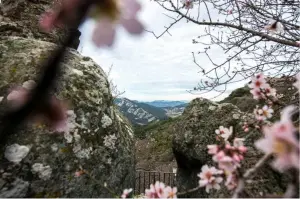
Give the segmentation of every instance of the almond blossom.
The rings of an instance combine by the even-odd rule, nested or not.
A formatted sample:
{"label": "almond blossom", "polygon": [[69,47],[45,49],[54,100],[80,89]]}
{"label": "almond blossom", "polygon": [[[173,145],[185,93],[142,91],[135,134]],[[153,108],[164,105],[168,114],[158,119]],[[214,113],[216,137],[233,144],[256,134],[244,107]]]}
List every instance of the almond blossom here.
{"label": "almond blossom", "polygon": [[257,105],[256,109],[254,109],[254,114],[257,120],[262,121],[263,121],[272,117],[272,115],[274,112],[274,110],[266,105],[261,109],[259,109]]}
{"label": "almond blossom", "polygon": [[80,171],[76,171],[74,175],[76,176],[74,177],[79,177],[83,175],[84,173],[85,175],[85,171],[83,170],[78,170]]}
{"label": "almond blossom", "polygon": [[268,24],[270,25],[265,26],[265,29],[270,31],[275,32],[283,33],[284,31],[284,27],[281,22],[274,20],[273,20]]}
{"label": "almond blossom", "polygon": [[[135,0],[105,0],[101,1],[96,1],[88,14],[91,17],[97,21],[96,27],[93,32],[92,40],[93,40],[96,46],[111,46],[114,42],[116,31],[115,29],[118,24],[122,25],[130,34],[136,35],[140,34],[145,30],[142,24],[137,18],[137,14],[141,8],[140,4]],[[56,4],[54,8],[43,15],[40,21],[40,24],[43,30],[48,32],[54,29],[56,26],[61,27],[64,25],[70,25],[76,18],[76,11],[78,11],[83,3],[83,0],[63,0],[60,4]]]}
{"label": "almond blossom", "polygon": [[[63,132],[68,131],[68,123],[67,110],[65,104],[54,96],[50,96],[44,104],[40,106],[32,113],[31,118],[35,123],[44,123],[48,124],[51,129],[58,132]],[[7,99],[13,109],[19,108],[23,105],[30,99],[32,90],[33,90],[36,84],[32,79],[23,83],[22,87],[18,87],[13,90],[8,94]]]}
{"label": "almond blossom", "polygon": [[238,181],[237,177],[235,173],[229,173],[226,178],[225,185],[226,186],[228,190],[232,190],[236,188],[237,186]]}
{"label": "almond blossom", "polygon": [[298,89],[298,92],[300,92],[300,72],[295,76],[296,78],[296,82],[292,85]]}
{"label": "almond blossom", "polygon": [[206,186],[206,192],[209,193],[210,189],[215,189],[219,190],[221,188],[219,184],[220,183],[223,181],[223,178],[217,175],[224,173],[222,172],[224,171],[219,170],[214,167],[208,167],[208,165],[203,165],[201,169],[201,173],[198,174],[199,179],[200,178],[199,182],[199,186],[202,187]]}
{"label": "almond blossom", "polygon": [[215,130],[215,133],[223,138],[224,138],[224,139],[226,142],[231,135],[233,130],[232,127],[232,126],[228,129],[229,128],[225,128],[222,126],[220,126],[219,129]]}
{"label": "almond blossom", "polygon": [[209,150],[208,149],[208,154],[216,154],[218,151],[218,145],[207,145],[207,146]]}
{"label": "almond blossom", "polygon": [[131,188],[129,189],[125,189],[124,188],[123,193],[121,197],[122,198],[127,198],[127,196],[131,193],[133,189]]}
{"label": "almond blossom", "polygon": [[268,97],[271,97],[276,98],[276,89],[273,88],[267,83],[263,74],[259,74],[251,78],[251,83],[248,85],[250,89],[251,88],[250,92],[253,96],[253,98],[258,100],[259,99],[264,99]]}
{"label": "almond blossom", "polygon": [[218,163],[218,168],[230,173],[234,172],[239,166],[240,168],[240,163],[244,158],[244,154],[246,153],[247,149],[243,144],[243,143],[245,139],[243,138],[235,138],[233,142],[234,144],[232,147],[228,142],[225,146],[221,147],[214,145],[209,145],[207,146],[209,150],[208,153],[213,155],[212,160]]}
{"label": "almond blossom", "polygon": [[245,138],[235,138],[233,142],[234,147],[244,147],[244,144]]}
{"label": "almond blossom", "polygon": [[153,184],[150,185],[150,189],[146,189],[145,192],[146,199],[147,198],[177,198],[176,194],[177,192],[177,188],[175,187],[171,188],[170,186],[165,186],[165,184],[161,182],[157,181],[156,182],[153,186]]}
{"label": "almond blossom", "polygon": [[284,171],[290,168],[299,168],[299,143],[295,134],[296,130],[290,118],[291,118],[292,113],[296,108],[293,106],[287,106],[283,111],[281,116],[281,120],[277,122],[270,126],[263,126],[263,132],[266,137],[259,140],[255,143],[256,147],[262,151],[267,154],[275,154],[275,159],[272,164],[273,168],[280,171]]}
{"label": "almond blossom", "polygon": [[194,4],[193,0],[181,0],[181,2],[183,5],[185,9],[192,9],[194,5]]}

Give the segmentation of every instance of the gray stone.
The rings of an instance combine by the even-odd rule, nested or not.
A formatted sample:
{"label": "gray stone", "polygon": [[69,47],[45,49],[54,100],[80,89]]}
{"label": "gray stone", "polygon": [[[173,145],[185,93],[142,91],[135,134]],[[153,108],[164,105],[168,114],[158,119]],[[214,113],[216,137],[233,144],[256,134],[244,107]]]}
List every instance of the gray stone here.
{"label": "gray stone", "polygon": [[[55,89],[55,94],[58,98],[66,100],[72,105],[69,109],[74,111],[73,123],[75,127],[69,135],[58,135],[50,133],[48,129],[42,126],[35,126],[21,129],[18,133],[9,137],[7,145],[0,150],[4,151],[5,147],[16,143],[20,145],[30,146],[30,151],[20,164],[9,163],[4,157],[1,161],[1,168],[12,173],[12,177],[26,180],[30,185],[31,189],[27,196],[34,197],[113,197],[103,186],[104,182],[118,194],[122,193],[122,189],[133,187],[134,177],[134,143],[131,124],[115,109],[106,74],[102,69],[90,59],[84,59],[76,50],[68,49],[62,62],[62,69],[61,76]],[[5,110],[7,106],[6,96],[11,88],[29,80],[36,80],[39,76],[41,64],[57,46],[55,44],[38,40],[18,37],[2,37],[0,43],[0,60],[1,64],[0,83],[0,96],[5,96],[0,105],[0,110]],[[116,135],[114,148],[105,147],[104,136]],[[73,175],[80,167],[89,172],[92,179],[84,175],[77,178]],[[72,139],[68,139],[71,135]]]}
{"label": "gray stone", "polygon": [[[195,99],[188,105],[180,119],[175,125],[174,129],[173,148],[173,152],[177,162],[178,167],[177,174],[177,186],[180,192],[188,190],[198,186],[199,177],[196,175],[201,172],[201,167],[206,164],[210,166],[218,166],[212,160],[212,156],[207,153],[207,145],[212,144],[218,144],[215,132],[221,125],[228,128],[232,125],[236,136],[237,137],[244,137],[248,135],[242,131],[243,122],[242,118],[251,118],[251,114],[246,114],[240,111],[238,107],[230,103],[218,104],[202,98]],[[252,183],[246,184],[246,191],[244,197],[255,197],[259,196],[260,192],[274,194],[282,193],[284,190],[284,186],[282,186],[282,179],[280,175],[267,166],[259,170]],[[245,143],[245,145],[250,147],[242,166],[246,169],[253,166],[263,154],[257,151],[253,147],[253,142],[261,136],[261,133],[257,132],[253,132],[248,138]],[[231,193],[222,184],[223,188],[218,191],[212,189],[208,195],[203,187],[197,191],[187,194],[182,197],[194,197],[192,198],[207,197],[213,198],[222,197],[231,197]],[[217,107],[212,110],[211,106]]]}
{"label": "gray stone", "polygon": [[39,26],[39,21],[41,16],[46,10],[50,9],[54,1],[52,0],[42,0],[44,1],[36,0],[17,0],[19,1],[11,0],[2,0],[2,3],[0,5],[0,36],[18,36],[26,38],[33,38],[58,44],[62,43],[66,37],[68,33],[76,34],[77,38],[74,42],[70,47],[77,49],[79,44],[80,30],[72,30],[64,28],[57,29],[50,33],[42,32]]}
{"label": "gray stone", "polygon": [[10,188],[6,188],[6,187],[1,189],[0,193],[0,197],[3,198],[22,198],[26,196],[29,187],[29,183],[20,179],[16,179],[16,180],[12,182]]}

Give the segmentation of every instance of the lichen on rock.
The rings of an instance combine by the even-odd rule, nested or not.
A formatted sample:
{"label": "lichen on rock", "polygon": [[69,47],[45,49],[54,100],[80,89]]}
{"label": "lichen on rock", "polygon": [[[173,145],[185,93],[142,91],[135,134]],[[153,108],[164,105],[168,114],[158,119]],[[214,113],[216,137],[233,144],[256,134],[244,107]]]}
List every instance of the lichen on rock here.
{"label": "lichen on rock", "polygon": [[[207,145],[216,144],[217,142],[215,130],[222,126],[228,128],[232,126],[236,137],[241,138],[247,135],[242,131],[243,121],[253,118],[253,114],[247,114],[243,112],[236,106],[230,103],[218,103],[202,98],[195,99],[188,105],[180,119],[175,125],[174,130],[173,146],[172,146],[174,155],[176,159],[178,167],[177,174],[177,185],[180,192],[194,188],[198,186],[199,177],[196,175],[201,172],[201,167],[206,164],[210,166],[214,166],[217,164],[212,161],[212,156],[208,154]],[[282,177],[276,172],[271,170],[269,166],[267,166],[259,170],[252,182],[247,184],[244,197],[255,197],[260,196],[260,193],[265,193],[267,189],[269,194],[275,194],[283,192],[285,188],[281,185]],[[263,155],[252,146],[255,140],[261,137],[261,133],[257,134],[253,133],[246,139],[245,144],[249,150],[246,155],[245,159],[242,163],[242,167],[247,169],[253,166]],[[221,197],[231,197],[232,193],[224,186],[220,191],[212,190],[209,194],[205,192],[205,188],[199,189],[198,191],[188,194],[182,197],[195,197],[193,198],[206,197],[212,198]]]}
{"label": "lichen on rock", "polygon": [[11,145],[6,147],[4,157],[5,155],[5,158],[9,160],[9,161],[14,163],[18,163],[22,161],[22,159],[26,157],[30,149],[26,146],[21,146],[18,144],[13,144]]}
{"label": "lichen on rock", "polygon": [[[134,177],[134,142],[130,123],[120,115],[119,111],[114,108],[107,78],[104,72],[97,64],[90,60],[84,61],[82,56],[74,50],[68,49],[62,62],[62,70],[54,91],[57,98],[68,101],[69,107],[68,115],[70,128],[67,134],[56,134],[42,126],[34,126],[22,127],[18,133],[9,137],[7,146],[17,143],[22,146],[30,146],[30,150],[26,156],[10,160],[23,163],[17,168],[13,167],[14,163],[7,164],[7,160],[0,162],[5,171],[9,170],[12,176],[28,182],[31,188],[25,197],[54,197],[114,197],[108,191],[86,176],[75,178],[74,174],[80,166],[89,172],[90,176],[100,181],[106,181],[109,187],[113,187],[116,193],[121,193],[123,188],[133,187]],[[1,63],[0,86],[0,95],[5,98],[0,104],[0,109],[3,113],[8,107],[6,97],[12,87],[19,86],[29,80],[36,80],[41,70],[41,65],[46,58],[57,46],[51,43],[38,40],[18,37],[2,37],[0,43],[0,59]],[[113,146],[113,151],[103,144],[104,137],[109,135],[114,135],[117,139]],[[31,168],[36,162],[47,168],[42,175]],[[0,193],[14,188],[4,186]],[[51,177],[47,178],[48,173],[51,173]],[[6,151],[3,146],[0,151]]]}

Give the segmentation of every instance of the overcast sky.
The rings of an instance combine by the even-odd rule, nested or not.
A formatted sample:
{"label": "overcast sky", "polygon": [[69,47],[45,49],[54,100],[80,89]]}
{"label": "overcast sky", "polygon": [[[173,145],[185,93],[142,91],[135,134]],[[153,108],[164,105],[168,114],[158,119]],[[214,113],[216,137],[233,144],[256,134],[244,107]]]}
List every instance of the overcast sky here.
{"label": "overcast sky", "polygon": [[[204,95],[192,95],[186,91],[194,88],[201,78],[198,67],[193,62],[191,52],[199,50],[199,45],[192,44],[192,39],[204,32],[203,28],[185,21],[180,22],[170,30],[171,36],[167,34],[157,40],[151,33],[145,32],[142,36],[136,37],[131,36],[120,27],[117,32],[117,40],[112,48],[97,49],[91,41],[91,35],[94,25],[94,21],[87,21],[80,29],[82,33],[80,46],[78,50],[84,55],[90,57],[100,65],[104,71],[108,71],[109,67],[113,64],[112,72],[110,77],[121,91],[126,90],[123,96],[133,100],[145,101],[160,100],[190,100],[200,96],[208,98],[218,95],[212,92]],[[170,23],[170,19],[162,14],[167,12],[154,2],[147,0],[140,0],[143,7],[139,15],[139,17],[146,27],[147,30],[152,30],[159,35],[164,29],[164,27]],[[212,54],[215,62],[224,56],[222,51],[216,49]],[[197,58],[198,60],[209,68],[211,65],[205,56]],[[230,86],[230,90],[243,86],[240,84]],[[226,93],[216,99],[218,100],[230,94]]]}

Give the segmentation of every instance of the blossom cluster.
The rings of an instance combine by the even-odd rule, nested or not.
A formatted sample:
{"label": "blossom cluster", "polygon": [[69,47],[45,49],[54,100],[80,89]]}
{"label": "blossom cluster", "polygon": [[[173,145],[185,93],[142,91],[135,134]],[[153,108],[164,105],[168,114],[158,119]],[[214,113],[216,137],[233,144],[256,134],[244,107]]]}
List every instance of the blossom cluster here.
{"label": "blossom cluster", "polygon": [[262,151],[267,154],[274,154],[275,158],[274,162],[272,164],[273,168],[280,171],[285,171],[291,168],[295,168],[299,169],[299,141],[297,138],[297,134],[299,134],[293,124],[291,118],[293,114],[297,107],[291,105],[285,108],[282,112],[281,116],[281,120],[274,123],[274,124],[263,127],[263,132],[265,137],[259,140],[255,144],[255,146]]}
{"label": "blossom cluster", "polygon": [[221,147],[217,145],[208,145],[208,149],[209,149],[208,153],[212,155],[213,155],[213,160],[218,163],[218,168],[223,170],[227,172],[232,172],[236,170],[236,168],[240,166],[240,162],[244,159],[244,154],[246,153],[247,149],[243,144],[243,138],[235,138],[233,147],[229,144],[227,144],[223,147]]}
{"label": "blossom cluster", "polygon": [[150,185],[150,189],[146,189],[145,192],[145,197],[148,198],[177,198],[176,192],[177,194],[177,188],[175,187],[171,188],[170,186],[166,186],[164,183],[157,181],[156,182],[153,186],[153,184]]}
{"label": "blossom cluster", "polygon": [[[163,182],[156,181],[155,184],[151,184],[150,187],[150,189],[146,189],[145,191],[145,195],[144,193],[141,198],[177,198],[177,188],[175,187],[166,186]],[[127,198],[132,191],[131,187],[130,189],[124,189],[121,198]]]}
{"label": "blossom cluster", "polygon": [[275,98],[276,100],[276,89],[273,88],[267,83],[265,78],[263,74],[259,74],[253,77],[252,76],[251,82],[249,85],[250,89],[251,88],[250,92],[252,93],[254,99],[262,99]]}
{"label": "blossom cluster", "polygon": [[203,165],[201,169],[201,173],[198,174],[199,179],[200,178],[199,182],[199,186],[202,187],[206,186],[206,192],[209,193],[210,189],[214,188],[215,189],[219,190],[221,188],[219,184],[220,183],[223,181],[223,178],[219,175],[224,173],[223,172],[222,170],[219,170],[214,167],[208,167],[207,165]]}

